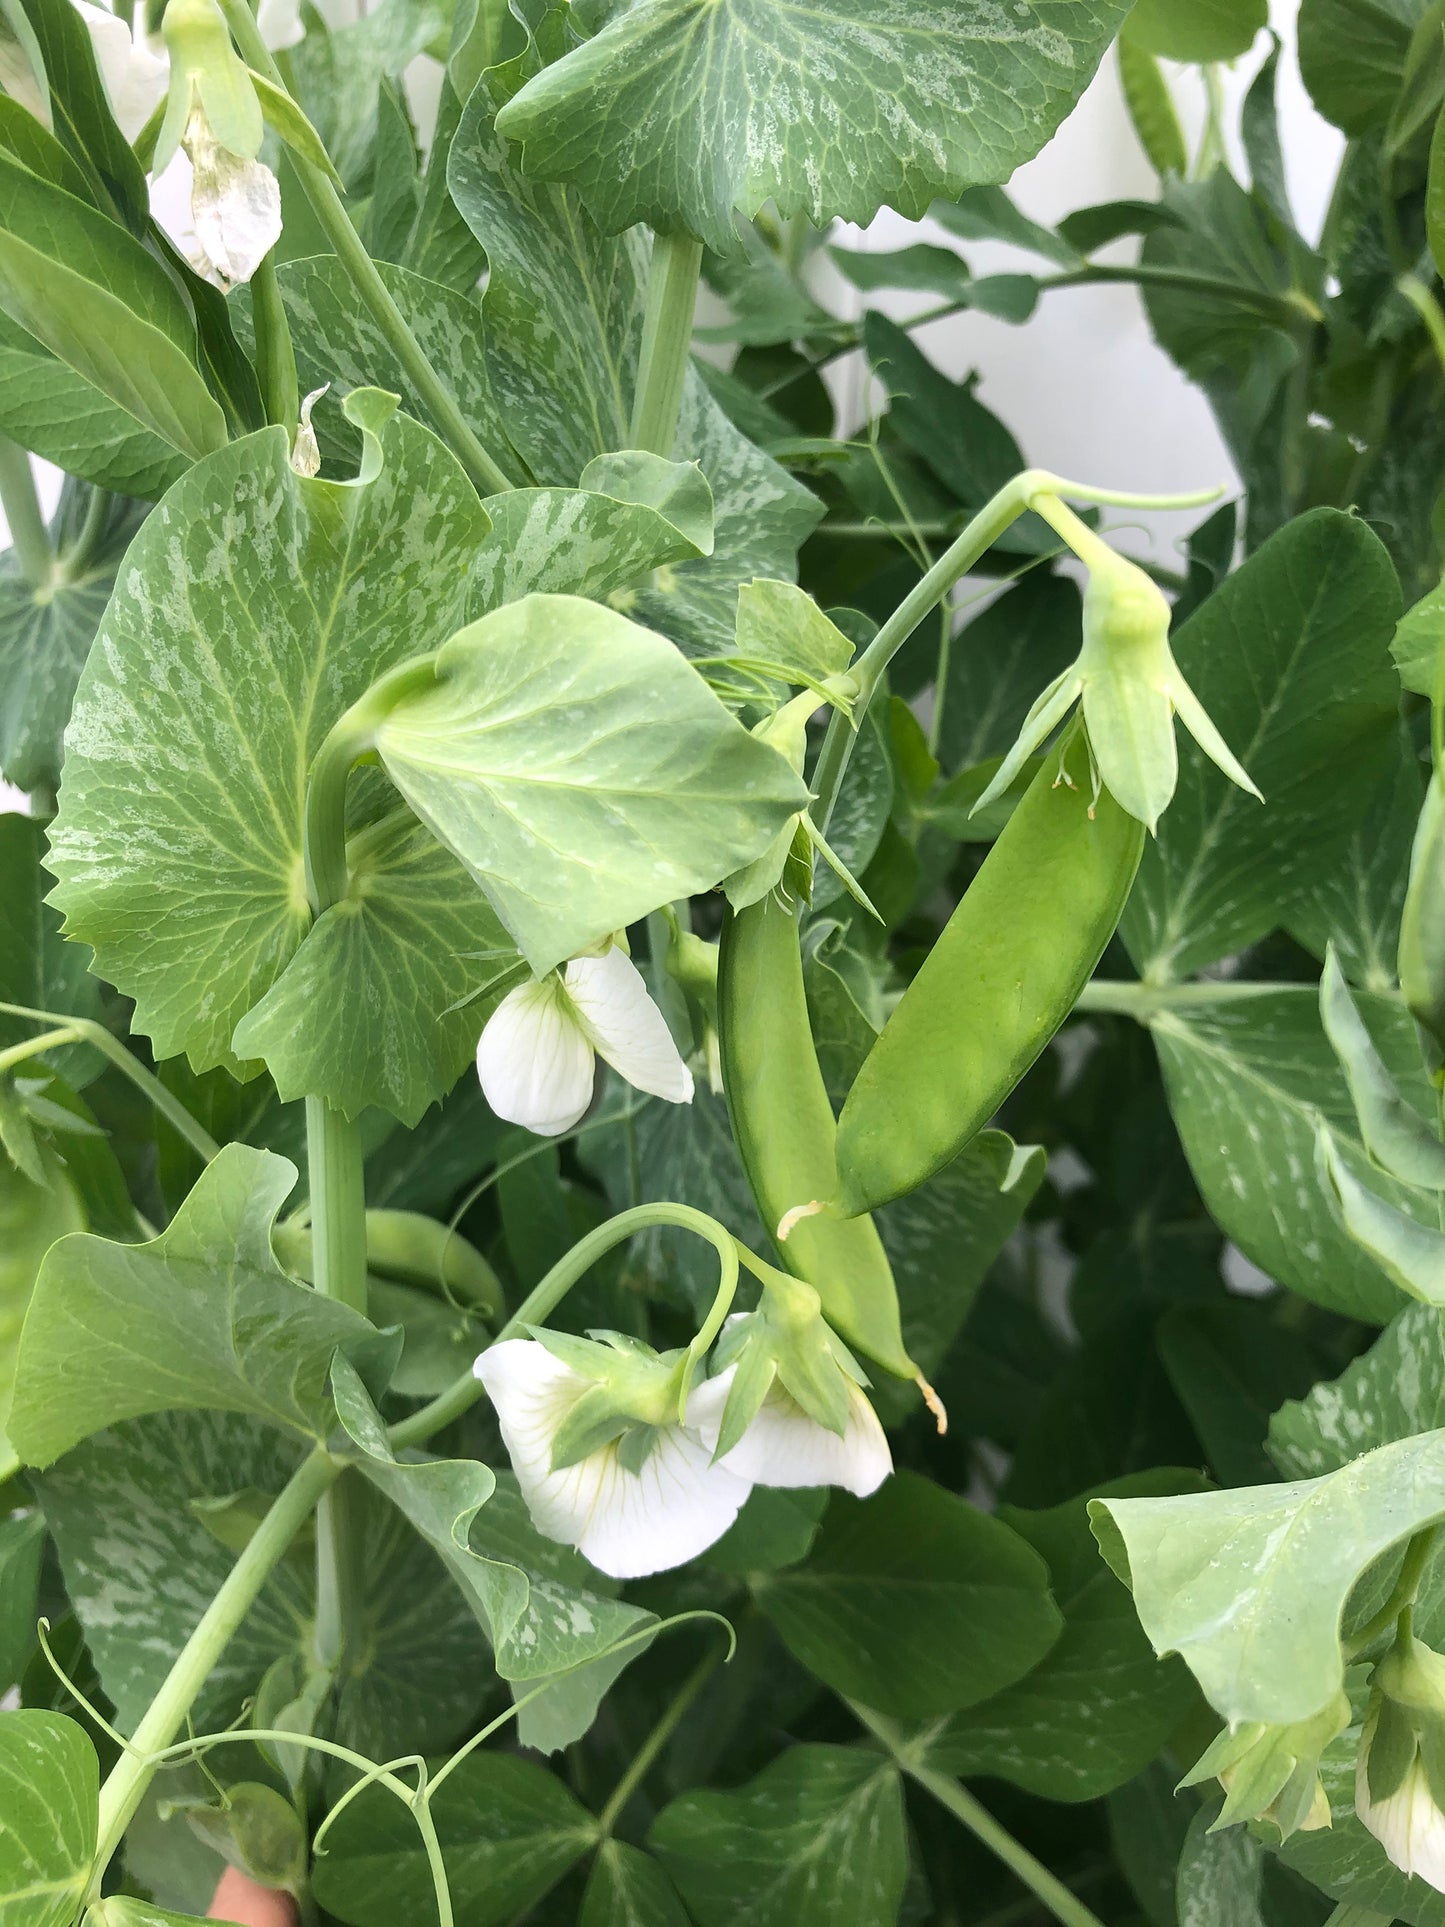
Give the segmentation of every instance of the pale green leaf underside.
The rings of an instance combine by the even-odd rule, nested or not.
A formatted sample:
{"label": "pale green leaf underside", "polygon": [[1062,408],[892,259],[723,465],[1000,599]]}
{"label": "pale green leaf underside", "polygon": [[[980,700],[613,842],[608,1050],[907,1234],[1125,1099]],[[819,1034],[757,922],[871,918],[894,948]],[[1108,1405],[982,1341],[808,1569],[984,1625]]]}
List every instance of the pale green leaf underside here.
{"label": "pale green leaf underside", "polygon": [[209,1165],[165,1232],[147,1245],[121,1245],[87,1234],[73,1234],[51,1247],[38,1279],[22,1339],[10,1428],[13,1441],[28,1463],[44,1466],[94,1431],[130,1418],[168,1409],[203,1407],[244,1412],[305,1436],[322,1436],[327,1424],[326,1374],[333,1354],[342,1346],[355,1355],[375,1348],[378,1334],[362,1316],[289,1280],[272,1255],[270,1233],[277,1211],[296,1183],[296,1169],[286,1158],[232,1143]]}
{"label": "pale green leaf underside", "polygon": [[[383,469],[363,487],[302,479],[290,470],[285,433],[273,428],[242,440],[194,467],[148,520],[128,556],[76,694],[51,862],[68,931],[95,947],[101,974],[136,1001],[135,1028],[151,1037],[157,1057],[186,1052],[195,1068],[236,1067],[234,1028],[283,972],[310,925],[302,872],[302,814],[309,761],[333,722],[385,668],[441,642],[463,617],[467,563],[488,522],[456,462],[426,430],[398,415],[382,431]],[[418,1007],[411,976],[396,985],[368,974],[366,1005],[353,1007],[358,1055],[379,1008],[411,1035],[419,1065],[430,1054],[452,1062],[456,1050],[432,1034],[442,1010]],[[458,870],[452,916],[469,916],[470,888]],[[380,864],[368,880],[376,916],[388,885]],[[385,1102],[397,1094],[380,1074],[371,1100]],[[405,859],[396,915],[408,887]]]}
{"label": "pale green leaf underside", "polygon": [[972,183],[1004,181],[1043,145],[1086,86],[1128,7],[1118,0],[826,0],[637,0],[588,43],[532,80],[498,118],[507,139],[520,141],[529,173],[576,182],[595,217],[612,233],[643,220],[665,231],[683,227],[722,252],[736,247],[735,214],[750,218],[771,198],[784,215],[805,214],[818,226],[838,217],[866,224],[885,203],[916,219],[935,195],[953,196]]}
{"label": "pale green leaf underside", "polygon": [[1317,1713],[1343,1683],[1340,1624],[1349,1592],[1373,1559],[1445,1513],[1445,1432],[1437,1431],[1382,1447],[1320,1479],[1179,1498],[1095,1501],[1090,1510],[1100,1542],[1115,1568],[1126,1553],[1136,1608],[1156,1652],[1181,1654],[1217,1712],[1228,1721],[1293,1722]]}
{"label": "pale green leaf underside", "polygon": [[534,971],[543,972],[672,899],[710,888],[761,849],[807,796],[785,760],[742,729],[670,643],[601,606],[565,596],[536,596],[503,607],[457,634],[439,654],[437,686],[398,704],[377,730],[376,744],[389,775],[423,821],[468,865]]}

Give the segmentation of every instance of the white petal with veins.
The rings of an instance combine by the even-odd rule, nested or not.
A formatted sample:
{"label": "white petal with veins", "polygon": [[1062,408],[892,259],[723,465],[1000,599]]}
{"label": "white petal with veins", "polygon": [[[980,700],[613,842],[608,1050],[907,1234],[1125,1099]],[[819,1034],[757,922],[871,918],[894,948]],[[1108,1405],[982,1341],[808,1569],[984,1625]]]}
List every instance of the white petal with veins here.
{"label": "white petal with veins", "polygon": [[592,1383],[533,1340],[506,1340],[481,1355],[474,1368],[495,1406],[504,1441],[534,1523],[545,1535],[576,1547],[601,1571],[618,1578],[638,1577],[682,1564],[713,1544],[732,1524],[750,1489],[748,1482],[725,1467],[713,1465],[708,1448],[690,1429],[666,1426],[637,1474],[622,1466],[616,1442],[561,1471],[551,1470],[552,1441],[569,1410]]}
{"label": "white petal with veins", "polygon": [[576,1021],[554,975],[511,990],[488,1019],[478,1044],[477,1067],[482,1089],[494,1113],[544,1136],[563,1133],[579,1121],[592,1101],[595,1062],[592,1046]]}
{"label": "white petal with veins", "polygon": [[1417,1875],[1438,1891],[1445,1892],[1445,1816],[1434,1801],[1424,1767],[1417,1755],[1396,1791],[1376,1804],[1370,1801],[1366,1766],[1367,1748],[1362,1747],[1357,1768],[1356,1806],[1359,1819],[1380,1842],[1392,1863],[1404,1873]]}
{"label": "white petal with veins", "polygon": [[672,1102],[690,1102],[693,1095],[693,1079],[679,1053],[664,1018],[648,991],[644,979],[624,951],[612,944],[602,955],[577,957],[567,964],[563,978],[579,1019],[598,1054],[635,1088]]}
{"label": "white petal with veins", "polygon": [[[836,1485],[863,1498],[877,1489],[893,1469],[886,1435],[869,1400],[859,1387],[849,1384],[849,1413],[845,1433],[840,1437],[812,1419],[775,1379],[759,1410],[740,1441],[719,1463],[755,1484],[784,1488]],[[689,1395],[687,1419],[714,1449],[720,1433],[724,1408],[736,1367],[732,1365]]]}

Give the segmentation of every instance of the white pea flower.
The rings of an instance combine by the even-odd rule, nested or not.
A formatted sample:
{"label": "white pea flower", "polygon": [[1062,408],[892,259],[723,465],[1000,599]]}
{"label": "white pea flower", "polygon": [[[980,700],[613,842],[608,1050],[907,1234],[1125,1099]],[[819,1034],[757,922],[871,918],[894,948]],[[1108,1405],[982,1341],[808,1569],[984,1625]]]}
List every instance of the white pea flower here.
{"label": "white pea flower", "polygon": [[1391,1862],[1407,1875],[1417,1875],[1440,1892],[1445,1892],[1445,1779],[1441,1741],[1445,1739],[1445,1659],[1409,1635],[1399,1640],[1377,1665],[1356,1768],[1356,1811],[1364,1826],[1379,1840]]}
{"label": "white pea flower", "polygon": [[72,0],[87,28],[105,90],[116,120],[126,140],[134,143],[167,92],[169,63],[148,45],[143,33],[137,33],[125,20],[91,0]]}
{"label": "white pea flower", "polygon": [[[817,1422],[775,1378],[738,1443],[720,1459],[719,1465],[754,1484],[786,1488],[836,1485],[862,1498],[877,1490],[894,1468],[888,1441],[870,1401],[859,1386],[849,1383],[846,1428],[841,1436]],[[696,1390],[689,1399],[688,1415],[711,1450],[717,1448],[725,1406],[738,1367],[730,1366]]]}
{"label": "white pea flower", "polygon": [[256,12],[257,27],[266,46],[272,52],[285,51],[299,44],[305,36],[306,29],[301,17],[298,0],[261,0]]}
{"label": "white pea flower", "polygon": [[498,1116],[547,1137],[565,1132],[580,1120],[592,1100],[597,1055],[637,1089],[674,1103],[691,1102],[694,1082],[642,977],[625,952],[613,942],[600,953],[573,958],[563,969],[512,990],[502,1001],[483,1029],[477,1052],[478,1075],[489,1104]]}
{"label": "white pea flower", "polygon": [[716,1542],[730,1528],[750,1490],[749,1481],[717,1463],[695,1429],[677,1421],[680,1359],[659,1358],[634,1342],[614,1340],[615,1347],[547,1332],[545,1339],[505,1340],[479,1356],[474,1369],[496,1409],[502,1436],[534,1523],[544,1535],[577,1548],[597,1569],[617,1579],[638,1577],[682,1565]]}
{"label": "white pea flower", "polygon": [[239,158],[214,140],[204,116],[198,113],[189,124],[183,142],[193,168],[191,204],[196,237],[207,261],[224,283],[231,286],[248,281],[283,231],[278,177],[260,160]]}

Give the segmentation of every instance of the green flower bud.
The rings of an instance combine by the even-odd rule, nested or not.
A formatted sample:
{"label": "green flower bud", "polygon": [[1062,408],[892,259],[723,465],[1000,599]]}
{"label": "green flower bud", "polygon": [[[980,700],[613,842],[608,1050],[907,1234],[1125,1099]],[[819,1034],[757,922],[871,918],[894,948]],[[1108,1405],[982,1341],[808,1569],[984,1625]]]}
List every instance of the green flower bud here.
{"label": "green flower bud", "polygon": [[1017,741],[973,809],[977,812],[1006,792],[1025,763],[1064,720],[1076,701],[1080,702],[1098,778],[1124,809],[1154,831],[1177,783],[1177,753],[1173,721],[1176,712],[1209,758],[1234,782],[1257,798],[1260,794],[1219,733],[1181,673],[1168,643],[1172,609],[1159,588],[1138,566],[1120,557],[1055,496],[1039,495],[1032,506],[1059,531],[1090,570],[1084,599],[1082,648],[1074,664],[1047,686],[1030,710]]}
{"label": "green flower bud", "polygon": [[1282,1726],[1250,1722],[1220,1733],[1180,1785],[1191,1786],[1217,1776],[1225,1793],[1225,1803],[1211,1830],[1250,1820],[1267,1820],[1277,1828],[1282,1840],[1298,1831],[1310,1831],[1331,1826],[1331,1810],[1319,1772],[1320,1757],[1332,1741],[1349,1726],[1352,1711],[1343,1690],[1311,1719]]}
{"label": "green flower bud", "polygon": [[227,24],[215,0],[170,0],[161,25],[171,62],[167,107],[154,156],[153,169],[159,174],[187,138],[198,113],[216,146],[239,161],[255,160],[261,151],[264,129],[262,108],[249,69],[233,47]]}

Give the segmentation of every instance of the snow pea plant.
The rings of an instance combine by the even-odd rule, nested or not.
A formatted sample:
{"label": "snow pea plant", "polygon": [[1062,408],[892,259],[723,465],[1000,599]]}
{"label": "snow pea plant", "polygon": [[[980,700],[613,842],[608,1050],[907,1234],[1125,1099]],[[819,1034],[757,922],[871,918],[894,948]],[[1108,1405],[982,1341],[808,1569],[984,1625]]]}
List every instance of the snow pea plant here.
{"label": "snow pea plant", "polygon": [[[0,0],[0,775],[0,1148],[0,1917],[7,1927],[176,1927],[261,1886],[306,1927],[735,1927],[1443,1926],[1445,1915],[1445,1007],[1445,9],[1435,0],[1300,0],[1303,85],[1346,142],[1322,236],[1307,240],[1290,206],[1264,0],[383,0],[347,25],[282,0]],[[1238,474],[1165,502],[1132,493],[1100,393],[1097,472],[1066,480],[927,354],[931,323],[979,316],[978,341],[1101,282],[1132,286],[1161,348],[1208,399]],[[1159,192],[1039,224],[1005,190],[1110,61]],[[883,207],[929,227],[891,254],[847,244]],[[839,418],[830,372],[866,367],[865,419]],[[1178,554],[1139,521],[1153,507],[1195,512]],[[1010,272],[974,273],[972,242],[1011,247]],[[1249,74],[1237,127],[1219,77],[1228,62]],[[64,473],[47,521],[32,456]]]}

